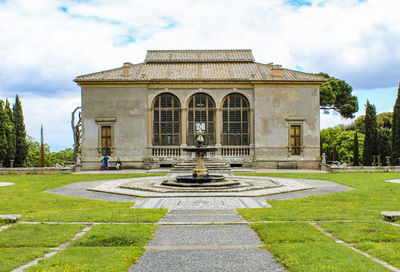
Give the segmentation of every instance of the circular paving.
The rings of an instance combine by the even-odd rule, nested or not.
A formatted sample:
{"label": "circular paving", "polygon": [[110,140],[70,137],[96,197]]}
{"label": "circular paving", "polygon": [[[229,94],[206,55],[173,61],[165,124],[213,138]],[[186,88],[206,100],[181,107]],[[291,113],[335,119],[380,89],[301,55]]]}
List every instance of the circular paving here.
{"label": "circular paving", "polygon": [[262,196],[312,189],[316,187],[302,183],[295,179],[268,177],[242,176],[227,176],[226,179],[238,182],[241,186],[230,186],[214,188],[210,186],[208,187],[182,187],[166,186],[161,183],[168,179],[174,180],[174,175],[161,177],[148,177],[113,180],[108,181],[94,187],[88,188],[88,190],[100,192],[142,197],[195,197],[208,196],[206,197],[216,196],[220,197],[225,196],[251,197]]}

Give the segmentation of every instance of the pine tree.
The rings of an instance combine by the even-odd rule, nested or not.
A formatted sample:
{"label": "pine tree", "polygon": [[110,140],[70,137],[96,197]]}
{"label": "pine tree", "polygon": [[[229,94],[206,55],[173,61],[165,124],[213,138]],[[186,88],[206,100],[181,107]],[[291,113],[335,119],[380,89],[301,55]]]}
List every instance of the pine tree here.
{"label": "pine tree", "polygon": [[6,126],[7,132],[6,130],[7,145],[8,149],[7,151],[7,155],[5,163],[6,166],[10,166],[10,160],[14,160],[15,159],[16,147],[15,128],[13,120],[13,113],[9,102],[6,98],[5,111],[8,117],[8,125]]}
{"label": "pine tree", "polygon": [[391,156],[392,164],[395,165],[399,165],[400,163],[399,159],[400,155],[400,85],[399,83],[399,87],[396,101],[394,106],[392,124],[392,145]]}
{"label": "pine tree", "polygon": [[18,95],[16,97],[15,103],[13,107],[13,118],[15,130],[16,145],[15,162],[15,166],[19,167],[24,166],[24,162],[27,156],[28,151],[28,147],[26,139],[26,134],[23,114],[21,102],[20,101]]}
{"label": "pine tree", "polygon": [[376,110],[374,105],[370,104],[368,100],[367,101],[365,119],[365,136],[364,140],[363,161],[363,165],[366,166],[371,166],[373,162],[373,155],[377,155],[377,123]]}
{"label": "pine tree", "polygon": [[356,131],[354,135],[353,153],[353,165],[355,166],[359,166],[359,151],[358,136],[358,132]]}
{"label": "pine tree", "polygon": [[6,131],[7,119],[8,121],[7,115],[4,109],[4,101],[0,100],[0,161],[5,162],[7,155],[7,144]]}

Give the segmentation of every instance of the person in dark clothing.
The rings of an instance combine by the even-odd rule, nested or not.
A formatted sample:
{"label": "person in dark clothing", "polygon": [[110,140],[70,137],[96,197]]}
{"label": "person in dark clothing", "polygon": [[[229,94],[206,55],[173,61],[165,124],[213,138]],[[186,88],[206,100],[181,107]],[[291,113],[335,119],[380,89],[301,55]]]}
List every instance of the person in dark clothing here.
{"label": "person in dark clothing", "polygon": [[117,170],[121,170],[122,168],[122,161],[121,163],[120,158],[118,158],[116,162],[116,168]]}
{"label": "person in dark clothing", "polygon": [[104,156],[101,162],[102,162],[102,169],[104,170],[108,170],[109,166],[109,158],[108,156]]}

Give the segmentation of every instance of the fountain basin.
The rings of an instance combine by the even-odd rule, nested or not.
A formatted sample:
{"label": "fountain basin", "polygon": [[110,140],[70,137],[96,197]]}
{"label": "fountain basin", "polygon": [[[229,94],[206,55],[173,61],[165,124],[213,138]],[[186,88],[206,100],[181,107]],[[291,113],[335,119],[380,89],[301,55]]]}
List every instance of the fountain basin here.
{"label": "fountain basin", "polygon": [[193,184],[197,183],[202,184],[206,183],[219,182],[223,181],[225,178],[224,176],[220,175],[209,175],[200,177],[191,175],[178,175],[180,176],[176,176],[176,181],[179,183],[186,183]]}
{"label": "fountain basin", "polygon": [[163,186],[167,186],[173,188],[173,187],[188,188],[195,188],[199,189],[201,188],[205,189],[210,188],[208,189],[215,188],[231,188],[247,186],[247,184],[241,184],[240,180],[234,179],[227,179],[225,180],[223,176],[222,179],[214,180],[210,180],[206,182],[198,182],[197,183],[198,179],[193,179],[192,182],[188,182],[184,181],[184,182],[176,180],[177,179],[168,179],[161,182],[162,187]]}

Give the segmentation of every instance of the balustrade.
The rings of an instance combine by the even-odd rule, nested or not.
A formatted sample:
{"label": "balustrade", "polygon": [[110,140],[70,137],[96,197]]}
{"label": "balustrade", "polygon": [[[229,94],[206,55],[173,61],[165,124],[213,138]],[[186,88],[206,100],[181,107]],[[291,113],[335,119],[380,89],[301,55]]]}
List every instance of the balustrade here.
{"label": "balustrade", "polygon": [[181,149],[180,147],[170,146],[155,146],[153,147],[152,148],[152,156],[157,157],[176,157],[181,155]]}
{"label": "balustrade", "polygon": [[[181,156],[182,152],[181,147],[179,146],[153,146],[152,149],[152,156],[157,157],[176,157]],[[220,148],[220,153],[222,156],[229,157],[241,157],[250,156],[250,147],[248,146],[224,146]],[[206,157],[212,157],[216,155],[216,152],[211,152],[207,153]],[[188,156],[194,156],[194,154],[190,154],[188,151]]]}

